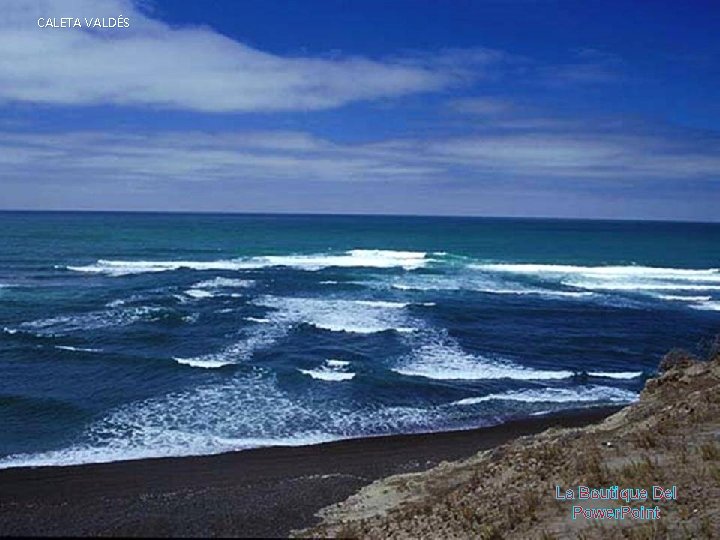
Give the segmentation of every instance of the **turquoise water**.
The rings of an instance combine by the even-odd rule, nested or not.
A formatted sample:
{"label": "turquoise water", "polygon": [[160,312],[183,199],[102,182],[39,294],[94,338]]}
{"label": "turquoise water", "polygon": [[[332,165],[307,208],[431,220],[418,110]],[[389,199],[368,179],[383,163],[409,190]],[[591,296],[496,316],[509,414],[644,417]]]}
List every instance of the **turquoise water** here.
{"label": "turquoise water", "polygon": [[673,346],[699,347],[720,328],[720,224],[701,224],[453,218],[4,212],[0,222],[0,466],[79,463],[154,456],[204,454],[274,444],[300,444],[380,434],[469,428],[552,411],[633,401],[663,353]]}

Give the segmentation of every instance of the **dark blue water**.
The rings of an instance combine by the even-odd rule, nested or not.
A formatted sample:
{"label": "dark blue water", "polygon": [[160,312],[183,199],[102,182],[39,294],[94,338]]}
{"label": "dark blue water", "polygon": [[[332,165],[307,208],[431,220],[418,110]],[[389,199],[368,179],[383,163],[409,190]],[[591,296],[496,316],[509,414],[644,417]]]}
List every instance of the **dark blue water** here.
{"label": "dark blue water", "polygon": [[298,444],[369,435],[467,428],[555,410],[632,401],[663,353],[673,346],[697,347],[720,327],[720,225],[700,224],[437,218],[47,213],[0,213],[0,465],[61,464],[155,456],[211,453],[270,444]]}

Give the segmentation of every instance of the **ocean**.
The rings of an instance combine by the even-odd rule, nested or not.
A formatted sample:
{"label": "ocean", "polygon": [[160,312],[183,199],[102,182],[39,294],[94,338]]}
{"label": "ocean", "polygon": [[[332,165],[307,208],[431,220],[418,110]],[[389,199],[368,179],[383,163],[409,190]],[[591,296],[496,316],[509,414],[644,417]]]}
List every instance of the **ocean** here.
{"label": "ocean", "polygon": [[302,445],[347,438],[471,428],[563,410],[633,402],[665,352],[674,346],[700,350],[720,328],[720,224],[521,219],[348,216],[2,212],[0,224],[0,466],[61,465],[152,457],[209,454],[268,445]]}

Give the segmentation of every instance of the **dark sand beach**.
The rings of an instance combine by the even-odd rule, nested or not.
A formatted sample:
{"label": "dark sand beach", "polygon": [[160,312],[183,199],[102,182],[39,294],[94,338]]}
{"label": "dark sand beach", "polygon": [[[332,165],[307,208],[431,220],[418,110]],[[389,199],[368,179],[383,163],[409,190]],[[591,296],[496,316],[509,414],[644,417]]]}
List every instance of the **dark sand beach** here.
{"label": "dark sand beach", "polygon": [[152,459],[62,467],[19,468],[0,471],[0,535],[27,536],[43,535],[218,536],[287,536],[291,530],[310,526],[316,521],[315,513],[322,508],[345,499],[363,486],[387,475],[425,470],[442,461],[465,458],[480,450],[494,447],[519,436],[540,432],[552,426],[580,426],[599,421],[616,411],[618,406],[569,412],[557,415],[512,421],[498,426],[464,431],[358,439],[311,446],[264,448],[211,456]]}

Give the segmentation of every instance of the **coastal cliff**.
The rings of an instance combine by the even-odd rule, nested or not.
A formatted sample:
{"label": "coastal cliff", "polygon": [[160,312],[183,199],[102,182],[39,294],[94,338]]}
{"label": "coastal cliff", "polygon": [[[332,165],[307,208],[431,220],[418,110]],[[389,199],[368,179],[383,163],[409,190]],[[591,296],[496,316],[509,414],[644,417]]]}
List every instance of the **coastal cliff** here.
{"label": "coastal cliff", "polygon": [[[595,425],[578,428],[550,429],[537,435],[525,436],[462,461],[445,462],[425,472],[391,476],[367,486],[345,501],[321,510],[319,525],[295,533],[297,537],[424,538],[598,538],[716,538],[720,536],[720,353],[716,346],[704,362],[683,351],[672,351],[662,360],[657,377],[648,380],[639,400]],[[647,500],[561,500],[565,493],[577,495],[579,487],[648,489]],[[630,508],[622,519],[589,519],[576,509]],[[632,510],[657,508],[657,515],[633,520]],[[653,499],[653,486],[674,492]]]}

